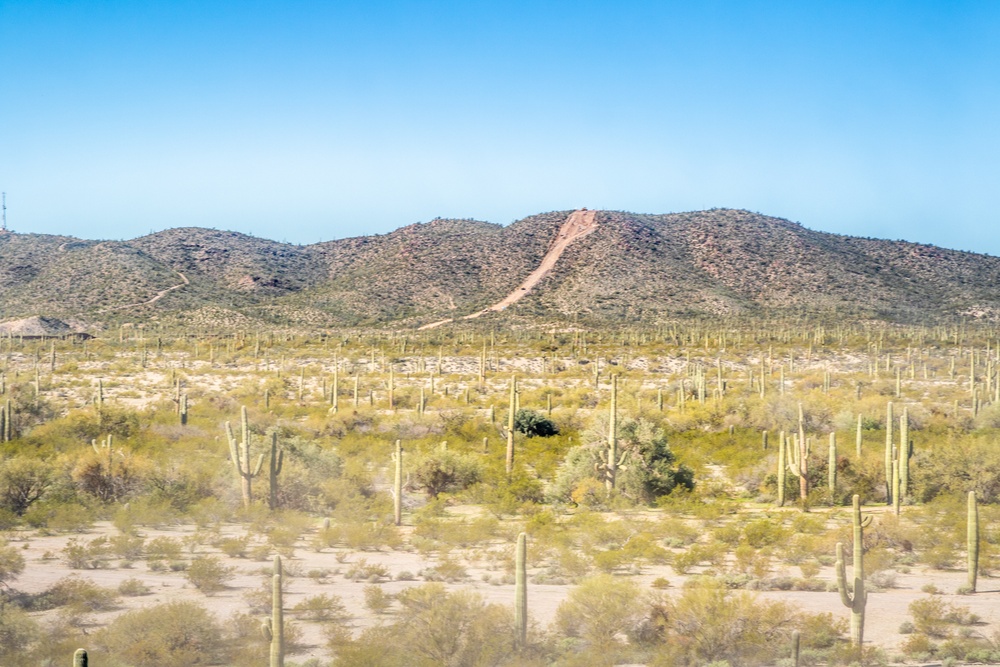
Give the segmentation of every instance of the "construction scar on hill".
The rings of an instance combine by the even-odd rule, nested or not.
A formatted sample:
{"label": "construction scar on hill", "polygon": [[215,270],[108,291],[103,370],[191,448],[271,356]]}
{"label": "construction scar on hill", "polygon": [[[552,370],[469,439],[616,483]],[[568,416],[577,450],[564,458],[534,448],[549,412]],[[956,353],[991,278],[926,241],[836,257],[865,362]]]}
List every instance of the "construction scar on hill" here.
{"label": "construction scar on hill", "polygon": [[[570,214],[559,230],[537,268],[533,271],[510,293],[500,301],[480,311],[463,317],[462,319],[475,319],[487,313],[502,311],[531,292],[553,268],[565,250],[572,242],[589,234],[597,229],[596,211],[581,209]],[[418,330],[432,329],[453,321],[454,317],[420,326]]]}

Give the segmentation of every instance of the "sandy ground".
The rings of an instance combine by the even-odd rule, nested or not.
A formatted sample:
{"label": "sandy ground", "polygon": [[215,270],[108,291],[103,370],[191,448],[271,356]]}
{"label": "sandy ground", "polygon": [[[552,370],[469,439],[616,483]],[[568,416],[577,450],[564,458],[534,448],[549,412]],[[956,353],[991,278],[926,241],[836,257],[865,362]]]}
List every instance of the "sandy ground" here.
{"label": "sandy ground", "polygon": [[[70,539],[89,541],[102,535],[113,536],[119,532],[105,521],[83,534],[42,535],[24,530],[9,535],[12,544],[21,548],[27,568],[13,583],[14,588],[27,593],[40,593],[65,576],[78,576],[114,589],[128,578],[140,578],[151,590],[150,595],[120,598],[121,608],[88,616],[88,626],[102,626],[126,610],[181,599],[195,600],[223,619],[237,612],[252,613],[244,596],[269,581],[270,559],[262,554],[261,560],[228,557],[210,545],[210,539],[191,525],[141,530],[143,538],[171,537],[185,544],[181,560],[213,554],[236,571],[226,590],[207,596],[192,586],[183,572],[150,570],[149,561],[110,561],[106,569],[70,570],[61,552]],[[352,552],[343,548],[316,550],[311,543],[316,529],[307,531],[296,544],[293,557],[285,559],[288,584],[284,607],[288,610],[307,597],[324,593],[341,597],[350,615],[347,626],[355,633],[381,620],[365,608],[364,588],[369,582],[347,580],[344,576],[350,566],[362,560],[388,568],[391,578],[380,583],[385,592],[392,595],[408,587],[425,583],[418,573],[438,563],[437,557],[423,555],[414,550]],[[885,649],[891,657],[905,638],[897,629],[909,618],[908,606],[914,600],[928,596],[920,589],[931,584],[941,591],[941,600],[967,608],[982,619],[975,631],[987,637],[1000,629],[1000,605],[996,604],[1000,586],[994,579],[980,577],[979,594],[959,596],[953,593],[965,583],[965,571],[936,571],[914,567],[909,573],[897,573],[894,587],[870,592],[866,620],[866,640]],[[515,596],[508,570],[512,544],[496,542],[464,551],[454,551],[451,555],[465,566],[468,577],[462,581],[446,584],[449,589],[471,589],[481,593],[487,601],[512,606]],[[757,593],[766,599],[783,600],[812,613],[828,612],[840,620],[850,618],[836,591],[817,592],[773,591]],[[553,621],[557,608],[572,589],[572,585],[529,584],[530,615],[533,622],[545,627]],[[680,575],[668,566],[644,566],[640,573],[629,576],[646,588],[660,576],[671,582],[666,594],[678,595],[687,579],[705,569],[696,567],[687,575]],[[303,632],[305,650],[292,656],[297,661],[328,656],[323,635],[323,624],[296,619]],[[220,535],[236,537],[246,535],[245,526],[222,525]],[[773,574],[799,577],[798,568],[778,564]],[[833,567],[825,567],[817,577],[824,582],[836,581]],[[455,508],[458,515],[478,514],[477,507]],[[309,576],[311,570],[328,572],[322,579]],[[58,615],[58,609],[39,614],[42,619]],[[541,569],[529,566],[529,579]],[[259,536],[251,544],[263,544]],[[397,580],[403,573],[407,580]]]}

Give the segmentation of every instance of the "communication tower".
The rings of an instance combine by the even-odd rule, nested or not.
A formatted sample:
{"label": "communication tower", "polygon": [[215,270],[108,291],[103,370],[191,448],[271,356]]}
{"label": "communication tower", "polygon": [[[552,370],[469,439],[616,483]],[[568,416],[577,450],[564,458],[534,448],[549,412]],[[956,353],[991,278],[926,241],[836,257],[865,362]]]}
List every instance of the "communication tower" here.
{"label": "communication tower", "polygon": [[2,221],[0,221],[0,231],[5,232],[7,231],[6,210],[6,194],[5,191],[2,195]]}

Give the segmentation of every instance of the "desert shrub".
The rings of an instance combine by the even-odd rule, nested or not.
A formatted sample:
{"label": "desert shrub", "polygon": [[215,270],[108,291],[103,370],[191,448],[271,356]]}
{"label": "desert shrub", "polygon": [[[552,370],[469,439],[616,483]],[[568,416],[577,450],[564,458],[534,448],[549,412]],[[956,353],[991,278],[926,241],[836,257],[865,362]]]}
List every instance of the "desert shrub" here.
{"label": "desert shrub", "polygon": [[[621,463],[616,480],[616,492],[637,502],[650,503],[680,487],[690,490],[694,488],[693,472],[684,465],[675,466],[675,457],[668,446],[665,432],[651,422],[641,418],[636,420],[626,419],[619,424],[618,441]],[[585,433],[585,444],[570,449],[556,473],[552,491],[557,498],[599,506],[599,499],[591,500],[588,493],[600,494],[598,486],[604,483],[598,472],[606,466],[607,451],[606,428],[599,426]]]}
{"label": "desert shrub", "polygon": [[55,481],[55,469],[50,462],[24,456],[10,458],[0,463],[0,508],[7,510],[19,516],[23,515],[31,505],[42,498]]}
{"label": "desert shrub", "polygon": [[81,532],[87,529],[92,524],[96,517],[93,510],[77,502],[53,502],[43,501],[33,505],[25,514],[25,521],[34,526],[44,526],[50,530],[64,532]]}
{"label": "desert shrub", "polygon": [[186,601],[177,601],[122,614],[94,636],[95,643],[109,654],[131,667],[159,667],[166,664],[201,665],[213,665],[225,662],[225,643],[222,629],[214,616],[198,604]]}
{"label": "desert shrub", "polygon": [[701,581],[700,585],[686,588],[681,595],[665,603],[664,619],[663,649],[652,665],[698,665],[727,660],[732,665],[755,665],[768,663],[785,654],[789,634],[798,612],[786,603],[763,600],[748,592],[730,592],[717,582]]}
{"label": "desert shrub", "polygon": [[230,537],[221,539],[216,545],[224,555],[234,558],[246,558],[249,542],[249,536],[245,535],[241,537]]}
{"label": "desert shrub", "polygon": [[18,667],[36,663],[29,663],[27,654],[30,646],[39,634],[39,630],[35,621],[28,616],[24,611],[12,604],[1,604],[0,609],[0,664]]}
{"label": "desert shrub", "polygon": [[24,569],[25,565],[25,561],[23,556],[18,549],[10,545],[0,537],[0,586],[2,586],[8,581],[18,576]]}
{"label": "desert shrub", "polygon": [[65,606],[71,607],[78,613],[106,611],[117,607],[118,594],[114,589],[102,587],[90,580],[72,575],[61,579],[35,598],[32,602],[33,608],[42,610]]}
{"label": "desert shrub", "polygon": [[134,597],[146,595],[151,592],[149,588],[142,580],[135,578],[129,578],[120,583],[117,590],[122,595],[130,597]]}
{"label": "desert shrub", "polygon": [[306,598],[292,607],[292,611],[308,621],[328,621],[333,620],[342,621],[350,617],[340,596],[328,594],[321,594]]}
{"label": "desert shrub", "polygon": [[616,636],[630,629],[640,621],[644,610],[638,585],[629,580],[621,580],[606,574],[600,574],[583,580],[557,609],[555,624],[561,633],[567,636],[580,638],[588,644],[598,647],[608,647],[617,643]]}
{"label": "desert shrub", "polygon": [[235,570],[235,567],[225,565],[217,558],[213,556],[197,557],[192,560],[186,571],[186,575],[189,582],[205,594],[210,595],[225,589]]}
{"label": "desert shrub", "polygon": [[344,577],[352,581],[365,581],[374,582],[392,578],[388,569],[382,565],[368,562],[364,557],[354,562],[350,566],[345,572]]}
{"label": "desert shrub", "polygon": [[145,549],[147,557],[152,559],[173,560],[179,559],[183,552],[183,546],[178,539],[169,537],[161,536],[150,540],[145,544]]}
{"label": "desert shrub", "polygon": [[108,546],[110,553],[119,558],[125,560],[135,560],[143,556],[145,539],[139,536],[127,534],[110,537]]}
{"label": "desert shrub", "polygon": [[559,430],[553,421],[542,415],[534,411],[526,409],[520,409],[515,414],[514,426],[517,432],[524,434],[528,437],[548,437],[560,434]]}
{"label": "desert shrub", "polygon": [[430,497],[435,498],[441,493],[460,491],[474,484],[479,480],[481,473],[479,465],[475,458],[448,450],[443,450],[421,457],[415,462],[411,480],[418,487],[425,489]]}
{"label": "desert shrub", "polygon": [[373,667],[436,665],[483,667],[500,664],[514,652],[514,634],[511,610],[502,605],[485,603],[480,595],[469,591],[448,592],[441,584],[433,583],[403,590],[397,597],[400,606],[395,623],[366,630],[358,639],[351,641],[340,635],[336,641],[337,656],[333,664],[339,666],[367,665]]}
{"label": "desert shrub", "polygon": [[467,578],[467,572],[464,566],[457,561],[449,557],[444,557],[434,566],[426,569],[421,573],[427,581],[443,581],[451,583],[461,581]]}
{"label": "desert shrub", "polygon": [[382,615],[391,607],[393,599],[391,595],[387,594],[381,586],[376,584],[366,585],[364,589],[365,605],[368,610],[375,614]]}
{"label": "desert shrub", "polygon": [[96,569],[106,567],[111,553],[111,548],[106,537],[102,536],[89,541],[73,538],[69,540],[62,550],[67,565],[73,569]]}

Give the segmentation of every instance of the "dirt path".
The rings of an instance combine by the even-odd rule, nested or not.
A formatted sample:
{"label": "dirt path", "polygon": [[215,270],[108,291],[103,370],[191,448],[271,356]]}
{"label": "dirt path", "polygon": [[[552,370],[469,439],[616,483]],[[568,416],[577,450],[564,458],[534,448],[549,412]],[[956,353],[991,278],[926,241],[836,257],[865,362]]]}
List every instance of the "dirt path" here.
{"label": "dirt path", "polygon": [[[500,301],[480,311],[463,317],[462,319],[474,319],[490,312],[500,312],[524,297],[550,272],[567,247],[575,240],[589,234],[597,229],[596,212],[582,209],[570,214],[551,243],[539,266],[513,291]],[[420,326],[418,330],[432,329],[453,321],[455,318],[450,318]]]}
{"label": "dirt path", "polygon": [[132,307],[153,304],[167,295],[167,294],[190,284],[189,280],[182,272],[175,271],[183,282],[160,291],[152,298],[143,302],[122,305],[97,311],[101,313],[114,311]]}

